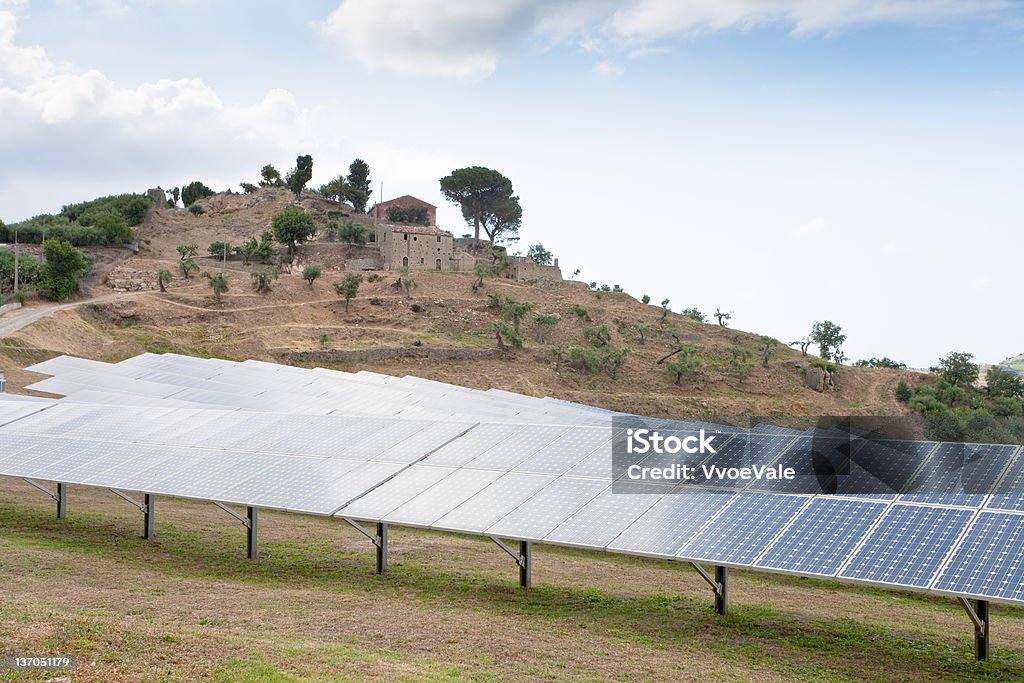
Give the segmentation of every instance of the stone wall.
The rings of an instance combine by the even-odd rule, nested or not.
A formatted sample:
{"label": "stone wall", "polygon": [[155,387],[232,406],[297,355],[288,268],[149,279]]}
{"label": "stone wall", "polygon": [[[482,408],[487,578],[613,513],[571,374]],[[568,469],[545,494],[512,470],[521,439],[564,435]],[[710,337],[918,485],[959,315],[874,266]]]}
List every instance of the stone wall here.
{"label": "stone wall", "polygon": [[518,281],[559,281],[563,278],[556,258],[552,266],[541,265],[526,257],[512,256],[509,260],[509,268],[507,272],[507,277]]}
{"label": "stone wall", "polygon": [[105,277],[106,284],[113,289],[120,292],[139,291],[158,291],[159,287],[156,270],[137,270],[122,266],[117,266],[108,273]]}
{"label": "stone wall", "polygon": [[466,360],[473,359],[490,359],[503,357],[499,349],[459,348],[449,347],[435,348],[410,346],[412,347],[380,347],[352,350],[326,350],[295,352],[287,354],[287,361],[292,362],[323,363],[330,362],[359,362],[391,360],[398,358],[421,358]]}

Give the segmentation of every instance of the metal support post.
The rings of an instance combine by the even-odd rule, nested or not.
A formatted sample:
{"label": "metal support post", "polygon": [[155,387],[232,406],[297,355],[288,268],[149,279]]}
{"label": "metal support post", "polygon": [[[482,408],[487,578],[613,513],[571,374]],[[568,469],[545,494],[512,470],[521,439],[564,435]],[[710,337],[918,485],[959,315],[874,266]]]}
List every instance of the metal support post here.
{"label": "metal support post", "polygon": [[247,552],[249,560],[256,560],[258,553],[257,539],[258,517],[258,512],[257,508],[248,506],[246,516],[247,522],[246,526],[247,530]]}
{"label": "metal support post", "polygon": [[521,587],[526,588],[530,588],[532,584],[532,543],[527,541],[520,541],[518,553],[500,539],[493,536],[488,537],[505,552],[515,560],[519,568],[519,582]]}
{"label": "metal support post", "polygon": [[715,576],[713,577],[697,562],[690,563],[706,582],[712,587],[715,597],[715,609],[718,614],[722,615],[726,614],[727,609],[728,587],[728,569],[724,566],[715,565]]}
{"label": "metal support post", "polygon": [[381,575],[386,574],[388,570],[388,525],[385,523],[377,523],[376,528],[376,537],[373,541],[376,548],[376,574]]}
{"label": "metal support post", "polygon": [[68,484],[64,483],[57,483],[57,490],[56,500],[57,508],[57,518],[62,519],[66,518],[67,506]]}
{"label": "metal support post", "polygon": [[155,502],[156,496],[152,494],[144,494],[144,532],[143,536],[145,540],[152,540],[155,536]]}
{"label": "metal support post", "polygon": [[980,661],[988,659],[989,649],[990,623],[989,610],[989,601],[980,599],[974,600],[974,607],[966,598],[958,597],[959,601],[972,621],[975,631],[975,650],[976,660]]}
{"label": "metal support post", "polygon": [[519,556],[518,560],[519,568],[519,583],[522,588],[529,589],[532,584],[532,544],[527,541],[521,541],[519,547]]}
{"label": "metal support post", "polygon": [[715,566],[715,576],[717,587],[715,594],[715,606],[716,612],[720,615],[725,615],[727,610],[728,592],[728,568],[724,566]]}

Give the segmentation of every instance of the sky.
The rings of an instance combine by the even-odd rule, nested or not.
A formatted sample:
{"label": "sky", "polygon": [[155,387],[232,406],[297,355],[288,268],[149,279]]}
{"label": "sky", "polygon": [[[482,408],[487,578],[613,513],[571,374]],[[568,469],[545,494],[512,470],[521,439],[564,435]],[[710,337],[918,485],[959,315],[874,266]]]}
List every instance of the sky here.
{"label": "sky", "polygon": [[439,206],[438,223],[458,235],[467,231],[458,208],[444,202],[437,180],[457,167],[482,164],[509,176],[524,208],[521,239],[512,251],[540,241],[558,257],[564,274],[669,301],[672,309],[731,310],[733,327],[790,341],[806,336],[815,320],[832,320],[849,336],[844,350],[851,359],[885,356],[926,368],[951,350],[968,351],[987,364],[1024,351],[1024,318],[1020,315],[1024,156],[1024,4],[1018,0],[428,0],[310,0],[303,3],[214,1],[0,0],[0,219],[11,222],[104,194],[178,186],[197,179],[220,191],[255,179],[265,162],[287,171],[299,154],[313,154],[315,186],[341,173],[356,156],[370,163],[375,198],[412,194]]}

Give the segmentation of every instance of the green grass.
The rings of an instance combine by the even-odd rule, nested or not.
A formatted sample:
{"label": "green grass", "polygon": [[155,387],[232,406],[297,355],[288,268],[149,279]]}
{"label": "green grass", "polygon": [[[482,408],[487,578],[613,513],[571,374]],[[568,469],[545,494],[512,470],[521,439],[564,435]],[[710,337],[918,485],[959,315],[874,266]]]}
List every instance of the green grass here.
{"label": "green grass", "polygon": [[[959,638],[938,637],[923,625],[901,623],[896,616],[890,624],[867,623],[842,617],[841,604],[833,617],[806,617],[765,604],[735,604],[724,619],[713,614],[710,594],[683,595],[655,590],[625,593],[592,586],[538,584],[526,594],[514,585],[514,568],[510,563],[507,580],[451,569],[438,556],[406,557],[385,578],[372,575],[372,550],[343,552],[326,535],[262,543],[260,561],[253,563],[243,560],[243,534],[226,519],[224,529],[200,532],[164,521],[153,544],[137,538],[137,529],[114,525],[97,514],[74,511],[61,522],[39,510],[17,505],[0,505],[0,555],[43,549],[96,557],[133,567],[143,563],[154,575],[226,582],[253,588],[307,588],[356,596],[373,593],[378,599],[416,605],[426,612],[456,604],[489,620],[512,620],[557,633],[579,631],[597,638],[670,653],[679,660],[712,659],[787,680],[808,681],[884,680],[887,669],[916,672],[918,680],[1024,680],[1024,652],[1019,645],[997,640],[990,662],[974,663],[969,623],[965,618]],[[344,643],[277,643],[267,643],[268,661],[228,660],[216,669],[213,680],[294,681],[297,675],[312,675],[303,667],[280,667],[291,658],[325,665],[345,676],[397,659],[414,668],[416,680],[499,680],[493,661],[460,662],[447,668],[412,656]],[[102,652],[110,643],[101,626],[108,617],[101,612],[62,621],[51,647],[71,646],[75,651]],[[886,607],[946,611],[958,608],[948,599],[813,581],[816,588],[833,588],[878,600],[880,612]],[[542,555],[616,564],[624,571],[653,561],[544,547]],[[808,584],[803,578],[735,572],[736,576],[784,587]],[[204,617],[191,623],[204,627],[232,630],[224,619]],[[1022,617],[1020,610],[997,606],[997,619]],[[557,672],[557,662],[532,662],[549,677]],[[4,605],[6,615],[24,616],[17,605]],[[683,565],[665,565],[668,570],[686,571]],[[169,634],[171,638],[187,638],[187,634]]]}

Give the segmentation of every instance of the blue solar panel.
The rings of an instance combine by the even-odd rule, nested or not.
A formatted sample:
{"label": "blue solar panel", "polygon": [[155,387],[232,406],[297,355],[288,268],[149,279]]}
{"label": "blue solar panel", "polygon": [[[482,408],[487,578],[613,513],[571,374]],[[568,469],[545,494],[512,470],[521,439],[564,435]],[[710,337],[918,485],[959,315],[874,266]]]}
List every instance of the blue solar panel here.
{"label": "blue solar panel", "polygon": [[667,557],[674,557],[679,549],[695,535],[705,523],[734,497],[731,493],[684,492],[670,494],[666,496],[640,517],[608,545],[606,549]]}
{"label": "blue solar panel", "polygon": [[1002,481],[996,486],[996,492],[987,504],[987,508],[1007,510],[1024,511],[1024,454],[1019,454],[1008,467]]}
{"label": "blue solar panel", "polygon": [[886,504],[843,499],[817,498],[795,518],[790,527],[786,529],[762,558],[756,562],[756,566],[800,573],[818,574],[832,576],[838,571],[868,530],[886,509]]}
{"label": "blue solar panel", "polygon": [[974,513],[970,510],[894,504],[887,512],[845,569],[840,572],[840,576],[905,586],[924,588],[928,586]]}
{"label": "blue solar panel", "polygon": [[934,589],[951,591],[966,595],[990,596],[1013,600],[1024,601],[1024,515],[982,511],[965,535],[964,541],[950,559],[935,584]]}
{"label": "blue solar panel", "polygon": [[740,495],[726,508],[696,537],[676,555],[682,558],[736,564],[750,564],[764,551],[767,545],[810,498],[805,497],[754,493],[745,493]]}
{"label": "blue solar panel", "polygon": [[928,461],[929,455],[936,446],[936,442],[925,442],[886,440],[865,440],[854,446],[849,473],[838,477],[838,492],[842,494],[883,499],[892,499],[905,490],[915,475]]}

